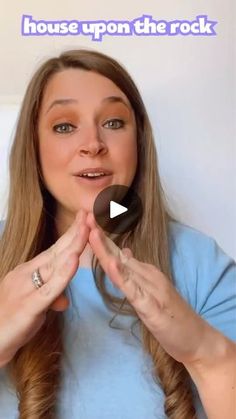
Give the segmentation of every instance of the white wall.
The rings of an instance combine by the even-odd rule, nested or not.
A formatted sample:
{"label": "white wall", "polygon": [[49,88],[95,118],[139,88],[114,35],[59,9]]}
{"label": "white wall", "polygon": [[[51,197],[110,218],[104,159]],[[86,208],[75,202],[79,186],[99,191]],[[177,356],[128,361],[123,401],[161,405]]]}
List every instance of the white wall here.
{"label": "white wall", "polygon": [[[236,186],[235,165],[236,161],[235,140],[235,126],[233,118],[235,111],[235,58],[233,54],[234,20],[233,1],[205,0],[181,0],[150,0],[146,2],[138,0],[134,2],[105,0],[97,2],[90,0],[83,2],[68,0],[64,2],[42,0],[36,4],[30,1],[17,2],[10,0],[1,6],[0,27],[0,51],[1,55],[0,78],[0,212],[4,216],[4,206],[8,188],[7,157],[11,142],[11,137],[19,105],[30,77],[39,63],[51,55],[57,54],[63,49],[74,47],[89,47],[110,54],[123,63],[130,72],[139,86],[151,118],[155,134],[162,180],[172,208],[180,220],[216,238],[225,251],[236,258]],[[22,37],[20,31],[21,18],[23,14],[33,15],[35,19],[55,20],[64,19],[91,20],[110,19],[131,20],[144,14],[152,15],[156,20],[192,19],[201,14],[206,14],[211,19],[219,22],[215,27],[218,36],[208,37],[179,36],[175,37],[117,37],[105,36],[102,42],[93,42],[90,37],[81,36],[69,37]]]}

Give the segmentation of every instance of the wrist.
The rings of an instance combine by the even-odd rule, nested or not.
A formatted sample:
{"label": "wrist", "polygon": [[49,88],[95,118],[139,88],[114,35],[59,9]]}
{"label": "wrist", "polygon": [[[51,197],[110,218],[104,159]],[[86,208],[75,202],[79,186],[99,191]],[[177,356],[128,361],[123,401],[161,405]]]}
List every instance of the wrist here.
{"label": "wrist", "polygon": [[231,419],[235,418],[236,400],[236,344],[232,341],[213,328],[207,334],[206,346],[202,345],[201,352],[199,358],[190,363],[184,364],[196,386],[207,417],[210,419],[219,419],[226,418]]}
{"label": "wrist", "polygon": [[214,376],[216,373],[217,375],[220,369],[222,372],[226,369],[228,369],[231,365],[235,367],[236,357],[236,346],[234,342],[229,339],[210,325],[206,323],[206,327],[204,333],[204,337],[202,342],[199,348],[197,355],[193,361],[183,364],[188,371],[195,382],[208,380],[210,375]]}

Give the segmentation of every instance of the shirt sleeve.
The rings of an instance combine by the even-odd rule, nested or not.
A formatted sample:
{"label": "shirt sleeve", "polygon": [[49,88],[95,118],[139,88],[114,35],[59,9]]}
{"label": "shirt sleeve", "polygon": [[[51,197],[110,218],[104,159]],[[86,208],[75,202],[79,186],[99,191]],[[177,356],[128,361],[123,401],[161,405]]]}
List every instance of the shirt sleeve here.
{"label": "shirt sleeve", "polygon": [[198,277],[197,288],[198,301],[197,306],[199,314],[214,327],[220,331],[229,338],[236,342],[236,264],[234,260],[225,253],[214,239],[208,239],[206,250],[206,257],[204,257],[203,262],[198,268],[197,277]]}
{"label": "shirt sleeve", "polygon": [[199,315],[207,321],[211,325],[227,337],[236,342],[236,261],[224,252],[224,251],[214,239],[188,226],[175,224],[172,229],[173,232],[172,251],[173,275],[176,287],[181,294]]}

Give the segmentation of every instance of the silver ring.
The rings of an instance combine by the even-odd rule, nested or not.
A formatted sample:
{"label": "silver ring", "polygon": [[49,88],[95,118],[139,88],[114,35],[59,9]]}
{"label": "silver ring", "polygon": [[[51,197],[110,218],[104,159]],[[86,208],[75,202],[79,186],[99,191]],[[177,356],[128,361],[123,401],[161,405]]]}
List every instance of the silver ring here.
{"label": "silver ring", "polygon": [[36,289],[38,289],[44,285],[44,282],[39,271],[39,269],[37,269],[37,270],[33,272],[32,277],[32,281]]}

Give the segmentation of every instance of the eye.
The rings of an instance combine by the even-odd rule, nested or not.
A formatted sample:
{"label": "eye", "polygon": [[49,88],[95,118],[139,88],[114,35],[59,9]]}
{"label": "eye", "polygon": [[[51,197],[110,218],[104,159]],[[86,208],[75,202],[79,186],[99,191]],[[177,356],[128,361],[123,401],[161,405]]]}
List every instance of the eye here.
{"label": "eye", "polygon": [[54,131],[60,134],[64,134],[71,133],[76,127],[73,125],[69,123],[60,123],[62,124],[58,124],[53,127],[53,131]]}
{"label": "eye", "polygon": [[108,121],[103,125],[106,128],[114,129],[118,129],[124,127],[124,121],[120,119],[112,119]]}

